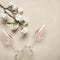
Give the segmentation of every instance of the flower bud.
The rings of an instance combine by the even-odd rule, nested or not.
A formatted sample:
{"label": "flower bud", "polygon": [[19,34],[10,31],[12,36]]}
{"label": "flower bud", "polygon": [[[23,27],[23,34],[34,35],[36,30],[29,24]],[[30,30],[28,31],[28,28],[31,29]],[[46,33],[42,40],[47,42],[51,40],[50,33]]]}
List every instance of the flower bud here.
{"label": "flower bud", "polygon": [[2,20],[7,20],[7,14],[3,13],[1,13],[0,16],[0,18],[4,19]]}
{"label": "flower bud", "polygon": [[16,20],[18,21],[22,21],[22,16],[20,14],[16,14],[15,17]]}
{"label": "flower bud", "polygon": [[28,33],[28,28],[26,27],[24,27],[21,31],[22,34],[24,34]]}
{"label": "flower bud", "polygon": [[19,12],[22,16],[23,12],[23,8],[21,7],[19,8],[18,9],[18,14]]}
{"label": "flower bud", "polygon": [[23,17],[24,22],[25,21],[24,25],[27,25],[29,23],[29,19],[24,16]]}
{"label": "flower bud", "polygon": [[19,28],[19,24],[15,25],[13,25],[11,29],[12,30],[14,31],[18,29]]}
{"label": "flower bud", "polygon": [[13,6],[14,5],[13,2],[9,2],[9,5],[7,6]]}

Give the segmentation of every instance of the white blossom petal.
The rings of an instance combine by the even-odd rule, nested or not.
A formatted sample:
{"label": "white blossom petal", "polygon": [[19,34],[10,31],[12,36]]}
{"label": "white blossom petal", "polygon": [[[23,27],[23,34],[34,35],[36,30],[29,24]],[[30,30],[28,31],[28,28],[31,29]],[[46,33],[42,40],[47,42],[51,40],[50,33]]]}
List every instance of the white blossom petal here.
{"label": "white blossom petal", "polygon": [[17,30],[19,28],[19,24],[15,25],[13,25],[11,29],[13,30]]}
{"label": "white blossom petal", "polygon": [[13,5],[12,8],[14,10],[18,7],[15,5]]}
{"label": "white blossom petal", "polygon": [[16,16],[15,14],[15,19],[19,21],[22,21],[22,15],[18,14]]}
{"label": "white blossom petal", "polygon": [[19,8],[18,9],[18,13],[23,13],[23,8],[21,7]]}
{"label": "white blossom petal", "polygon": [[5,20],[7,19],[7,14],[3,13],[0,13],[0,18],[1,18]]}
{"label": "white blossom petal", "polygon": [[24,22],[25,21],[24,25],[28,24],[29,23],[29,19],[24,16],[23,17]]}
{"label": "white blossom petal", "polygon": [[13,6],[15,4],[13,2],[9,2],[8,6]]}
{"label": "white blossom petal", "polygon": [[28,33],[28,29],[29,28],[25,27],[21,30],[21,33],[25,34]]}
{"label": "white blossom petal", "polygon": [[8,8],[10,6],[12,6],[12,10],[15,10],[17,8],[16,5],[15,6],[13,2],[9,2]]}

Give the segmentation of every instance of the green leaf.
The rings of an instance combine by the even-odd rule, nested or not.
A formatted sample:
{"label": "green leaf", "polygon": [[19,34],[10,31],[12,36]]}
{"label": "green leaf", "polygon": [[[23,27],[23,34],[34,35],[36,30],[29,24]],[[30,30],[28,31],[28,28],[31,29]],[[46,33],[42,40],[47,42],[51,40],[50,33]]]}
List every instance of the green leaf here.
{"label": "green leaf", "polygon": [[12,6],[9,6],[8,9],[12,10]]}
{"label": "green leaf", "polygon": [[7,22],[7,24],[14,24],[14,22]]}
{"label": "green leaf", "polygon": [[20,23],[24,24],[26,22],[24,20]]}
{"label": "green leaf", "polygon": [[22,25],[26,22],[24,20],[18,23],[22,24],[20,25]]}
{"label": "green leaf", "polygon": [[16,20],[14,21],[16,25],[17,24],[20,22]]}
{"label": "green leaf", "polygon": [[19,21],[15,20],[14,20],[14,22],[7,22],[7,24],[16,24],[14,25],[19,24]]}
{"label": "green leaf", "polygon": [[16,12],[18,13],[18,8],[16,8]]}

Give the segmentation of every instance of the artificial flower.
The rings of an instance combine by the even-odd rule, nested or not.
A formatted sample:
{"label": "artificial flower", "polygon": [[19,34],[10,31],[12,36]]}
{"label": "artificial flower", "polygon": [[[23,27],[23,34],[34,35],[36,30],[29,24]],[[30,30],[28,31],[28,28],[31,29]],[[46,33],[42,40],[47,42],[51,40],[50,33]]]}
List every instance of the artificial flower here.
{"label": "artificial flower", "polygon": [[5,13],[0,13],[0,18],[3,18],[1,19],[6,20],[7,18],[7,14]]}
{"label": "artificial flower", "polygon": [[19,8],[18,9],[18,13],[22,14],[23,12],[23,8],[21,7]]}
{"label": "artificial flower", "polygon": [[13,2],[9,2],[8,8],[14,10],[17,8],[16,5],[15,6]]}
{"label": "artificial flower", "polygon": [[18,14],[17,15],[16,13],[15,18],[17,21],[22,21],[22,15]]}
{"label": "artificial flower", "polygon": [[21,31],[22,34],[24,34],[28,33],[28,28],[26,27],[24,27]]}
{"label": "artificial flower", "polygon": [[16,24],[14,24],[11,29],[13,30],[17,30],[19,28],[19,24],[14,25]]}
{"label": "artificial flower", "polygon": [[29,23],[29,19],[24,16],[23,17],[24,22],[25,21],[24,25],[27,25]]}
{"label": "artificial flower", "polygon": [[13,2],[9,2],[8,6],[13,6],[15,4]]}
{"label": "artificial flower", "polygon": [[17,7],[15,6],[17,5],[13,5],[12,10],[16,10]]}

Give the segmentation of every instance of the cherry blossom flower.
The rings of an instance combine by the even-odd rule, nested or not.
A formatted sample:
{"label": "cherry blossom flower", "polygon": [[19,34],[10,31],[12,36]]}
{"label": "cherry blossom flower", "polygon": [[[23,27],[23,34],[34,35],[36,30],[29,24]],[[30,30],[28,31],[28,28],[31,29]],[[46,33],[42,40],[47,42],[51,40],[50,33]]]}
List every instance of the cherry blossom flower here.
{"label": "cherry blossom flower", "polygon": [[18,14],[17,15],[16,13],[15,18],[17,21],[22,21],[22,15]]}
{"label": "cherry blossom flower", "polygon": [[29,23],[29,19],[27,17],[23,16],[23,20],[25,21],[24,25],[27,25]]}
{"label": "cherry blossom flower", "polygon": [[15,25],[14,24],[11,28],[11,30],[17,30],[19,28],[19,24]]}
{"label": "cherry blossom flower", "polygon": [[1,19],[6,20],[7,18],[7,14],[3,13],[0,13],[0,18],[3,18]]}
{"label": "cherry blossom flower", "polygon": [[22,7],[21,7],[19,8],[18,9],[18,13],[23,14],[23,10],[24,11]]}

